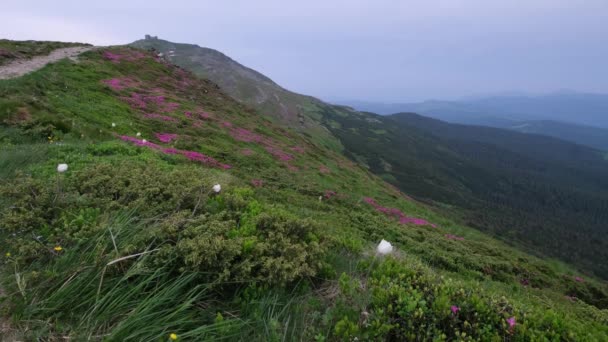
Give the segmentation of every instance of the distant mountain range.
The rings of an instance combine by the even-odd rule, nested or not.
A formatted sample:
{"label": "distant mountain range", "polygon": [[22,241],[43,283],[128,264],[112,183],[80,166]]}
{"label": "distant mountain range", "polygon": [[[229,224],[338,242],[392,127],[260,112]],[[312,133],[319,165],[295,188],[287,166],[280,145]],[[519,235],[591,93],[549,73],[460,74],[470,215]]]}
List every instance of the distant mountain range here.
{"label": "distant mountain range", "polygon": [[525,95],[510,95],[470,98],[457,101],[446,101],[432,100],[416,103],[398,103],[394,104],[354,101],[343,101],[348,105],[356,109],[385,115],[395,113],[408,112],[415,113],[453,123],[479,125],[509,129],[525,133],[533,133],[555,137],[604,150],[608,150],[608,94],[598,94],[567,92],[562,91],[550,94],[537,96]]}

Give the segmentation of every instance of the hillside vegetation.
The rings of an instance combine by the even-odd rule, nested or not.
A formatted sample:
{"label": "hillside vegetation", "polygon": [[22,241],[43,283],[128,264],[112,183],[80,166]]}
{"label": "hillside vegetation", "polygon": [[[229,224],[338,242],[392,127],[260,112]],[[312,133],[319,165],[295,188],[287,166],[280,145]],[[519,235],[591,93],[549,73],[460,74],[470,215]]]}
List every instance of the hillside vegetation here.
{"label": "hillside vegetation", "polygon": [[4,39],[0,39],[0,66],[18,59],[26,59],[41,55],[47,55],[52,51],[59,48],[88,45],[89,44],[62,42],[36,41],[15,41]]}
{"label": "hillside vegetation", "polygon": [[[239,101],[252,106],[261,115],[293,128],[307,137],[317,146],[340,152],[415,198],[441,207],[442,211],[459,217],[470,225],[496,236],[512,244],[541,256],[552,256],[573,264],[606,279],[608,275],[607,251],[608,203],[608,185],[604,176],[608,170],[605,153],[573,143],[533,134],[526,135],[506,130],[474,126],[452,125],[418,116],[404,114],[384,117],[330,104],[305,96],[287,92],[266,77],[241,65],[217,51],[188,44],[178,44],[159,39],[148,39],[135,42],[133,46],[162,52],[164,59],[181,66],[200,76],[209,77]],[[286,121],[278,107],[269,106],[262,98],[269,98],[285,103],[293,103],[314,129],[305,129],[298,123]],[[443,101],[428,102],[428,111],[443,107]],[[537,109],[545,102],[552,103],[551,97],[535,99]],[[476,114],[475,106],[459,105]],[[255,89],[259,92],[238,92],[244,88]],[[602,102],[596,95],[591,103]],[[572,96],[580,104],[580,96]],[[581,132],[585,136],[591,141],[591,135]]]}
{"label": "hillside vegetation", "polygon": [[450,124],[413,114],[382,116],[367,114],[336,115],[331,111],[324,111],[327,124],[341,140],[352,159],[368,165],[371,170],[399,188],[418,198],[435,202],[449,212],[456,212],[470,225],[537,254],[553,256],[591,271],[604,278],[608,277],[608,264],[602,261],[607,259],[608,191],[605,175],[608,171],[608,162],[599,151],[551,138],[486,127]]}
{"label": "hillside vegetation", "polygon": [[[0,81],[0,226],[2,313],[9,325],[2,333],[16,340],[192,341],[211,340],[295,341],[360,340],[540,340],[602,341],[608,339],[607,285],[558,262],[538,259],[458,223],[453,218],[410,198],[351,161],[292,130],[280,126],[230,98],[214,84],[142,51],[118,47],[87,52],[76,63],[66,59],[18,79]],[[376,254],[376,245],[382,238],[392,242],[397,250],[387,255]]]}
{"label": "hillside vegetation", "polygon": [[223,91],[238,101],[256,109],[259,114],[273,119],[280,123],[306,135],[317,141],[325,147],[337,151],[343,150],[340,142],[323,127],[317,114],[307,109],[323,103],[317,99],[286,90],[264,75],[258,72],[240,64],[219,51],[191,44],[176,43],[160,39],[153,38],[135,41],[129,45],[146,50],[153,50],[162,54],[162,58],[172,63],[180,66],[192,72],[197,76],[211,80],[219,85]]}

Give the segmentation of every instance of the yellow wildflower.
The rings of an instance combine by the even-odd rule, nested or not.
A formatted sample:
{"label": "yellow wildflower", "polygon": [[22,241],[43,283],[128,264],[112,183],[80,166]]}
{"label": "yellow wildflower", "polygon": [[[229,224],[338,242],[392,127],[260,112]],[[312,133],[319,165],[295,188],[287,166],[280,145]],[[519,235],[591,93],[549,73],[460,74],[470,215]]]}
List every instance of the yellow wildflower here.
{"label": "yellow wildflower", "polygon": [[170,339],[175,341],[175,340],[179,339],[178,338],[177,334],[173,333],[172,332],[169,336]]}
{"label": "yellow wildflower", "polygon": [[5,255],[7,256],[5,257],[10,257],[11,255],[10,251],[9,253],[8,251]]}
{"label": "yellow wildflower", "polygon": [[54,246],[54,250],[58,252],[62,251],[64,249],[60,246],[56,246],[55,248]]}

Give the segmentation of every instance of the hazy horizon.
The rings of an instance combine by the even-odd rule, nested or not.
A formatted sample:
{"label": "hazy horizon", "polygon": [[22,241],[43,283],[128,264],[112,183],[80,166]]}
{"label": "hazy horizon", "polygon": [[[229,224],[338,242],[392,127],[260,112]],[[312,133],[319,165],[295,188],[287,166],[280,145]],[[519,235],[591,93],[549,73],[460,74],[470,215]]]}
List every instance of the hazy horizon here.
{"label": "hazy horizon", "polygon": [[308,1],[304,3],[287,3],[276,0],[255,2],[237,1],[221,3],[206,1],[173,1],[169,9],[160,1],[105,1],[101,3],[85,3],[67,0],[51,2],[25,0],[4,5],[0,18],[0,37],[11,39],[82,41],[100,45],[126,44],[150,34],[175,42],[190,43],[219,50],[241,63],[263,73],[287,89],[325,99],[356,99],[362,101],[393,103],[422,101],[430,99],[451,100],[481,94],[507,92],[547,93],[566,88],[582,92],[608,93],[608,19],[608,1],[588,1],[542,0],[531,2],[488,3],[480,0],[460,1],[398,1],[384,0],[369,4],[365,1]]}

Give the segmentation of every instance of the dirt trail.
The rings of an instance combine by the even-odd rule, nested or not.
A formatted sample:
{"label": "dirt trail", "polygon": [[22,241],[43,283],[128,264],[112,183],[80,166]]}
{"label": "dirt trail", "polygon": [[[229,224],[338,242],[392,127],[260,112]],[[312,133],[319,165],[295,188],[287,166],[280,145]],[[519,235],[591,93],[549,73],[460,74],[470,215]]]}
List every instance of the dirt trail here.
{"label": "dirt trail", "polygon": [[53,51],[48,55],[44,56],[37,56],[30,59],[22,59],[14,61],[6,65],[0,66],[0,79],[7,79],[21,76],[39,69],[45,66],[46,64],[57,61],[64,58],[69,58],[76,61],[78,55],[95,48],[91,46],[80,46],[78,47],[61,48]]}

